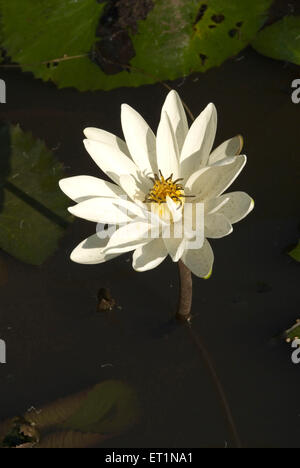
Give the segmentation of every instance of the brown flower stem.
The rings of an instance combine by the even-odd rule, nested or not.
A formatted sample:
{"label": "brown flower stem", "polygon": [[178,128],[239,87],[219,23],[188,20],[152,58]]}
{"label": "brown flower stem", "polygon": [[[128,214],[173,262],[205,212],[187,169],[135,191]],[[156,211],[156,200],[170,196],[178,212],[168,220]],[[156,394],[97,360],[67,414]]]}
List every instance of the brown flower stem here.
{"label": "brown flower stem", "polygon": [[178,310],[177,308],[176,318],[181,321],[190,323],[191,319],[192,293],[192,277],[191,272],[181,260],[179,260],[178,265],[180,285],[179,293]]}
{"label": "brown flower stem", "polygon": [[209,372],[219,398],[221,406],[222,406],[227,423],[232,435],[232,440],[234,441],[236,448],[242,448],[242,446],[236,427],[232,413],[224,390],[217,373],[211,357],[207,349],[199,335],[192,329],[191,325],[192,285],[192,277],[191,272],[181,260],[178,263],[180,285],[179,288],[179,296],[178,307],[176,315],[176,319],[182,322],[187,326],[190,336],[197,347],[202,357]]}

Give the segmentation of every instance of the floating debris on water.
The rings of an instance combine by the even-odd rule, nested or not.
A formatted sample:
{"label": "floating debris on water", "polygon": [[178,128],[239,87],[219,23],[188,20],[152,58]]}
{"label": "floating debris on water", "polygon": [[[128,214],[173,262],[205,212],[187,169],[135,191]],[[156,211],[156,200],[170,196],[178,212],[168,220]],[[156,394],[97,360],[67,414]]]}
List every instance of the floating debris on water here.
{"label": "floating debris on water", "polygon": [[289,343],[296,339],[299,339],[300,335],[300,319],[297,319],[295,324],[284,332],[284,337],[286,342]]}

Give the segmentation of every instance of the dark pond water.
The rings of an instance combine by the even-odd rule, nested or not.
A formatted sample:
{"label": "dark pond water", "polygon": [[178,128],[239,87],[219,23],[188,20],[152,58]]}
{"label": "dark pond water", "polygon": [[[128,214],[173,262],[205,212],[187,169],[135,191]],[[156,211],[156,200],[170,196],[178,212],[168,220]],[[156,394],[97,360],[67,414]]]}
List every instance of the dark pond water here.
{"label": "dark pond water", "polygon": [[[168,323],[174,313],[177,297],[177,269],[171,261],[165,261],[158,269],[143,273],[133,272],[127,254],[100,266],[84,266],[69,262],[70,251],[87,235],[94,233],[94,224],[77,219],[61,243],[58,251],[41,267],[27,266],[1,252],[1,262],[7,266],[7,283],[1,287],[0,337],[7,342],[8,363],[0,367],[0,419],[21,413],[32,405],[37,407],[62,396],[77,392],[97,382],[113,378],[125,380],[133,386],[141,402],[142,418],[133,429],[105,443],[105,447],[222,447],[232,442],[215,390],[199,353],[185,327],[169,328]],[[291,102],[291,81],[300,76],[294,67],[263,58],[249,50],[217,69],[174,82],[174,86],[196,115],[210,100],[215,103],[219,112],[218,143],[240,132],[244,135],[248,164],[232,188],[250,193],[256,201],[256,209],[247,219],[237,225],[232,235],[213,243],[216,261],[213,276],[207,281],[194,278],[193,328],[204,340],[215,363],[229,400],[243,445],[247,447],[300,447],[300,366],[292,364],[290,346],[273,339],[299,317],[299,265],[284,253],[286,248],[297,241],[299,220],[299,106]],[[82,146],[82,129],[87,126],[96,126],[120,135],[120,104],[125,102],[137,108],[155,130],[166,91],[160,84],[133,89],[125,88],[107,92],[80,93],[70,89],[58,91],[53,85],[43,83],[29,75],[9,70],[0,75],[8,84],[7,104],[0,107],[0,118],[16,123],[45,141],[67,167],[68,175],[86,174],[101,175]],[[111,314],[96,313],[97,292],[100,287],[109,287],[119,306]]]}

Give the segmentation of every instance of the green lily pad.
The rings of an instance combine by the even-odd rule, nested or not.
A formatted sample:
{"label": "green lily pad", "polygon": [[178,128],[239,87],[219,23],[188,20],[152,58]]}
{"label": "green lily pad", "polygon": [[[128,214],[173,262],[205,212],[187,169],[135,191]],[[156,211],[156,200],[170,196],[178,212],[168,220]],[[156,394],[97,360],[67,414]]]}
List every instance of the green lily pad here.
{"label": "green lily pad", "polygon": [[[264,0],[260,1],[254,0],[232,0],[227,2],[223,0],[210,0],[206,2],[198,2],[196,17],[190,14],[189,21],[189,27],[185,29],[185,36],[180,37],[175,33],[174,38],[169,37],[167,50],[165,50],[166,60],[163,60],[161,66],[167,68],[170,61],[172,69],[176,67],[176,60],[181,61],[183,73],[179,75],[187,75],[194,70],[203,72],[213,67],[221,65],[225,60],[237,54],[248,45],[267,18],[267,11],[273,0]],[[173,25],[176,12],[169,11],[169,23]],[[156,62],[160,61],[161,57],[154,55]],[[143,28],[147,26],[148,21],[143,24]],[[144,56],[144,65],[146,66],[145,54]],[[181,51],[178,58],[177,50]],[[163,7],[167,10],[166,3]],[[186,8],[181,8],[183,13]]]}
{"label": "green lily pad", "polygon": [[255,50],[264,55],[275,59],[287,61],[300,65],[300,16],[287,16],[264,29],[260,32],[252,43]]}
{"label": "green lily pad", "polygon": [[1,149],[0,168],[0,248],[20,260],[35,265],[40,265],[58,248],[58,242],[72,218],[67,212],[68,200],[60,190],[58,186],[58,181],[65,176],[62,165],[57,162],[52,152],[48,150],[43,142],[34,138],[31,133],[23,132],[19,126],[10,126],[5,124],[0,127],[0,145]]}
{"label": "green lily pad", "polygon": [[[204,71],[212,67],[220,65],[226,59],[236,54],[252,40],[264,22],[267,10],[273,0],[232,0],[228,2],[221,0],[113,0],[99,3],[95,0],[28,0],[21,2],[17,0],[0,0],[4,40],[4,45],[12,59],[20,64],[23,70],[33,72],[36,77],[55,82],[58,87],[75,87],[80,90],[112,89],[121,86],[132,86],[185,76],[194,71]],[[52,63],[44,62],[62,58],[68,59]]]}
{"label": "green lily pad", "polygon": [[289,252],[289,255],[295,260],[299,262],[300,262],[300,241],[298,241],[298,245],[293,249]]}

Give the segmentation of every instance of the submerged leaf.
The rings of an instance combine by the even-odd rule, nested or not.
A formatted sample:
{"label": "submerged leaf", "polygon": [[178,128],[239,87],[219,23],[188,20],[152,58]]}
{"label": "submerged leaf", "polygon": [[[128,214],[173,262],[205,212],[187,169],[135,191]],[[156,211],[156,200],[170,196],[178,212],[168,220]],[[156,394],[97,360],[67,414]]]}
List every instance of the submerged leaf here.
{"label": "submerged leaf", "polygon": [[286,341],[287,342],[289,343],[296,339],[300,338],[300,321],[298,318],[293,326],[286,330],[285,331],[283,335]]}
{"label": "submerged leaf", "polygon": [[82,406],[64,423],[64,427],[68,429],[86,432],[109,434],[113,434],[121,432],[126,428],[130,426],[136,421],[138,410],[138,406],[135,394],[129,386],[122,382],[111,380],[95,386],[83,401]]}
{"label": "submerged leaf", "polygon": [[38,448],[89,448],[97,446],[101,444],[107,437],[101,434],[87,433],[78,432],[74,431],[62,431],[50,434],[43,438],[41,442],[38,446]]}
{"label": "submerged leaf", "polygon": [[0,129],[1,158],[0,163],[0,248],[22,261],[39,266],[56,250],[59,240],[63,234],[71,218],[67,212],[68,200],[59,189],[58,182],[64,175],[63,166],[54,159],[53,153],[48,150],[42,141],[34,139],[30,133],[23,132],[19,126],[3,125]]}
{"label": "submerged leaf", "polygon": [[0,446],[11,447],[22,447],[34,446],[40,448],[83,448],[98,445],[109,437],[118,434],[131,427],[137,420],[139,416],[139,407],[136,395],[130,386],[121,381],[111,380],[96,385],[90,389],[58,400],[37,410],[33,407],[21,417],[11,419],[0,424]]}
{"label": "submerged leaf", "polygon": [[244,48],[253,38],[264,22],[268,8],[273,0],[232,0],[228,2],[221,0],[110,0],[99,2],[95,0],[27,0],[22,2],[18,0],[0,1],[3,24],[4,45],[14,61],[19,62],[25,71],[32,71],[36,77],[53,81],[60,87],[74,86],[80,90],[112,89],[121,86],[132,86],[185,76],[195,71],[203,71],[218,65]]}

